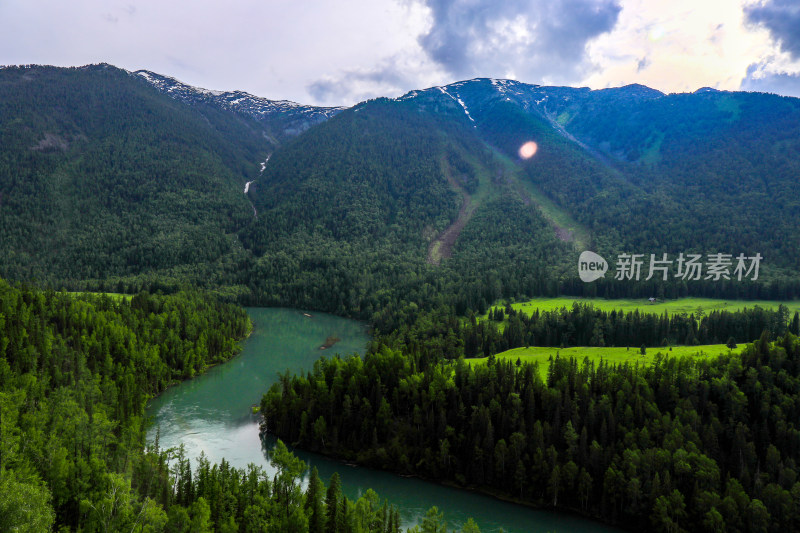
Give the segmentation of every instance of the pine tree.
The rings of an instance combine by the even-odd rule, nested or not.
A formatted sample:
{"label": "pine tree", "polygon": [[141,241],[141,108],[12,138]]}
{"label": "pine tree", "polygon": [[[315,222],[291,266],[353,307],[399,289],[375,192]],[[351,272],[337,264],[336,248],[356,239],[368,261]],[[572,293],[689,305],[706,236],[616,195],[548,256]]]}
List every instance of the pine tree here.
{"label": "pine tree", "polygon": [[332,476],[330,480],[326,496],[327,524],[325,531],[328,533],[344,533],[337,528],[343,522],[342,511],[340,504],[342,498],[341,489],[341,483],[339,474],[335,472]]}
{"label": "pine tree", "polygon": [[314,466],[309,480],[304,507],[309,517],[309,529],[310,533],[323,533],[325,524],[325,515],[322,497],[324,487],[319,477],[317,468]]}

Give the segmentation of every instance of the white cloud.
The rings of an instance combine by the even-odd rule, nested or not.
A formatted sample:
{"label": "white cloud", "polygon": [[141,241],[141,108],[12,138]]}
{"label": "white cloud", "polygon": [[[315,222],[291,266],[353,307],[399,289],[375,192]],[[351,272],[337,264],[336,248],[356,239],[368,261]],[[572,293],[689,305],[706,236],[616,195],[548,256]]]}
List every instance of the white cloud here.
{"label": "white cloud", "polygon": [[[757,9],[762,25],[745,22],[745,0],[703,2],[696,0],[620,0],[621,12],[614,0],[510,0],[501,4],[484,0],[342,0],[336,3],[319,0],[241,0],[224,4],[216,0],[173,1],[153,0],[4,0],[0,2],[0,64],[52,64],[64,66],[106,62],[131,70],[146,68],[208,89],[239,89],[270,98],[336,105],[380,95],[395,96],[407,91],[477,76],[510,77],[533,83],[560,83],[600,88],[639,82],[667,92],[694,90],[702,86],[737,90],[744,79],[754,82],[744,87],[769,88],[769,80],[783,80],[784,86],[800,71],[800,60],[790,58],[787,29],[777,24],[774,10]],[[791,0],[761,0],[759,6],[783,5]]]}
{"label": "white cloud", "polygon": [[675,0],[671,2],[652,2],[644,0],[630,0],[625,2],[617,25],[613,31],[596,39],[588,48],[590,57],[597,70],[583,81],[588,85],[595,88],[621,85],[636,82],[667,92],[687,92],[705,86],[728,90],[737,90],[750,65],[774,54],[775,48],[767,31],[760,28],[746,26],[742,1],[702,2],[695,0]]}
{"label": "white cloud", "polygon": [[335,73],[342,69],[373,65],[407,47],[416,45],[418,18],[407,20],[408,9],[391,0],[343,0],[335,3],[316,0],[297,2],[286,0],[222,2],[209,0],[182,2],[143,0],[135,2],[92,0],[6,0],[0,3],[0,15],[4,28],[0,35],[0,64],[20,64],[35,63],[67,66],[106,62],[128,69],[147,69],[170,75],[192,84],[212,89],[241,89],[266,97],[310,101],[306,86],[324,75]]}

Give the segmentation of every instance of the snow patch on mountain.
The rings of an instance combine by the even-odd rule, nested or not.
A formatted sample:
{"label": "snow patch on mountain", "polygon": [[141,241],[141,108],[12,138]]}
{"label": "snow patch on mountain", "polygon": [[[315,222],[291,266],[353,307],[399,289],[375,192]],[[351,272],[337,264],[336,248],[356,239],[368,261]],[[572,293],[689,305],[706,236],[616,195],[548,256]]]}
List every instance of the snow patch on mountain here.
{"label": "snow patch on mountain", "polygon": [[466,105],[460,97],[456,99],[459,104],[460,104],[468,118],[474,123],[475,121],[473,117],[470,114],[468,110]]}
{"label": "snow patch on mountain", "polygon": [[394,99],[396,101],[403,101],[412,99],[416,97],[420,94],[420,91],[413,90],[401,96]]}
{"label": "snow patch on mountain", "polygon": [[278,114],[292,114],[316,122],[328,119],[347,107],[327,107],[307,106],[292,101],[282,100],[272,100],[260,97],[241,91],[217,91],[188,85],[172,77],[158,74],[150,71],[140,70],[133,73],[147,81],[161,92],[188,103],[195,103],[201,101],[209,101],[223,108],[248,115],[258,119]]}
{"label": "snow patch on mountain", "polygon": [[514,80],[502,79],[497,79],[491,78],[490,81],[492,85],[496,88],[498,92],[504,95],[510,93],[519,96],[523,94],[518,89],[521,84],[524,87],[537,89],[541,86],[535,85],[522,84]]}
{"label": "snow patch on mountain", "polygon": [[[438,86],[440,87],[435,87],[438,89],[444,94],[448,96],[458,103],[464,111],[467,117],[474,123],[474,118],[470,116],[468,109],[463,101],[460,97],[454,96],[447,91],[444,87]],[[456,86],[457,87],[455,83],[450,86]],[[465,82],[460,82],[463,83]]]}

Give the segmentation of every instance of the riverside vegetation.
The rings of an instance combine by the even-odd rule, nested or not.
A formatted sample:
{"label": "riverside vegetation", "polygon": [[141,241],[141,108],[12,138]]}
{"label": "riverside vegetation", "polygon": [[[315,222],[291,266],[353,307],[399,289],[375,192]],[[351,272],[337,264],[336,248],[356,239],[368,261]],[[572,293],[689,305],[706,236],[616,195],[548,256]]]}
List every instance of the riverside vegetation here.
{"label": "riverside vegetation", "polygon": [[[343,497],[337,475],[332,478],[326,489],[313,470],[305,492],[301,488],[306,466],[279,442],[269,455],[277,473],[270,479],[260,467],[233,468],[225,461],[213,465],[201,457],[194,469],[181,449],[159,450],[158,441],[145,448],[145,401],[179,380],[186,379],[234,356],[251,325],[243,309],[196,293],[181,293],[169,296],[138,294],[129,299],[87,294],[76,295],[10,285],[0,279],[0,531],[137,531],[141,532],[282,531],[400,531],[399,513],[370,490],[355,502]],[[421,526],[439,523],[440,517],[434,508]]]}
{"label": "riverside vegetation", "polygon": [[467,365],[463,359],[423,363],[418,357],[382,346],[360,357],[322,359],[306,374],[282,377],[262,399],[268,430],[300,446],[382,468],[479,489],[516,501],[580,512],[639,531],[653,526],[657,531],[785,531],[800,528],[798,461],[800,457],[800,431],[796,424],[800,392],[800,339],[786,331],[773,343],[766,332],[739,354],[705,358],[656,357],[652,364],[611,364],[575,358],[555,358],[543,379],[535,365],[491,358],[485,365]]}

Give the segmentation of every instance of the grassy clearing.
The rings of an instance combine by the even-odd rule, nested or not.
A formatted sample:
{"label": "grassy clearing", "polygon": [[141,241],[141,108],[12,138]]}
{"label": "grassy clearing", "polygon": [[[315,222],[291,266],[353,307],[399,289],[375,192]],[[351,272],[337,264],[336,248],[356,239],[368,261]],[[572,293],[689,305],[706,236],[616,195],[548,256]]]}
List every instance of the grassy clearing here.
{"label": "grassy clearing", "polygon": [[[536,298],[521,302],[512,303],[512,308],[530,315],[536,308],[541,311],[572,307],[573,303],[590,304],[596,308],[605,311],[615,310],[619,311],[630,312],[637,310],[641,313],[661,314],[665,311],[670,315],[685,313],[696,313],[700,308],[705,315],[714,310],[736,311],[757,306],[767,309],[775,309],[782,304],[786,306],[790,312],[800,311],[800,301],[732,300],[701,298],[685,298],[674,300],[659,301],[651,303],[645,299],[602,299],[567,297]],[[499,303],[492,308],[505,308],[505,303]],[[481,318],[487,318],[488,313]]]}
{"label": "grassy clearing", "polygon": [[[458,149],[458,153],[472,166],[478,181],[478,186],[476,190],[470,194],[470,202],[467,209],[470,215],[481,205],[486,203],[496,197],[498,193],[497,188],[493,186],[492,181],[491,171],[478,160],[478,158],[466,151]],[[441,163],[446,172],[451,172],[443,156],[442,157]]]}
{"label": "grassy clearing", "polygon": [[505,167],[508,174],[521,190],[521,194],[526,196],[538,207],[544,218],[554,226],[570,233],[572,237],[572,242],[577,250],[591,249],[591,236],[589,230],[574,219],[570,213],[553,202],[533,183],[526,177],[517,164],[504,154],[494,149],[495,156]]}
{"label": "grassy clearing", "polygon": [[[539,373],[546,378],[550,358],[558,354],[560,358],[576,358],[580,364],[586,357],[597,363],[602,360],[612,364],[630,363],[650,364],[658,353],[674,357],[713,357],[731,352],[738,355],[741,351],[745,344],[739,344],[736,349],[730,350],[723,344],[713,344],[715,345],[675,346],[671,348],[647,348],[645,356],[641,354],[639,347],[631,347],[627,349],[623,347],[573,347],[569,348],[547,347],[540,347],[516,348],[500,353],[495,356],[498,360],[510,359],[514,363],[519,358],[521,362],[532,363],[539,363]],[[467,359],[470,364],[486,364],[487,358]]]}
{"label": "grassy clearing", "polygon": [[437,240],[438,241],[434,241],[430,247],[428,254],[428,262],[432,264],[437,265],[441,262],[442,254],[441,250],[442,242]]}
{"label": "grassy clearing", "polygon": [[640,157],[640,161],[646,164],[653,165],[657,164],[661,158],[660,149],[665,135],[661,132],[657,132],[652,138],[653,139],[651,143],[647,148],[644,154]]}
{"label": "grassy clearing", "polygon": [[716,106],[717,110],[731,113],[731,117],[725,122],[733,123],[739,120],[741,113],[741,105],[736,97],[726,96],[716,100]]}
{"label": "grassy clearing", "polygon": [[74,296],[81,296],[86,294],[95,295],[104,295],[115,301],[128,300],[132,298],[132,295],[127,294],[106,292],[102,293],[98,292],[67,292],[67,294]]}

